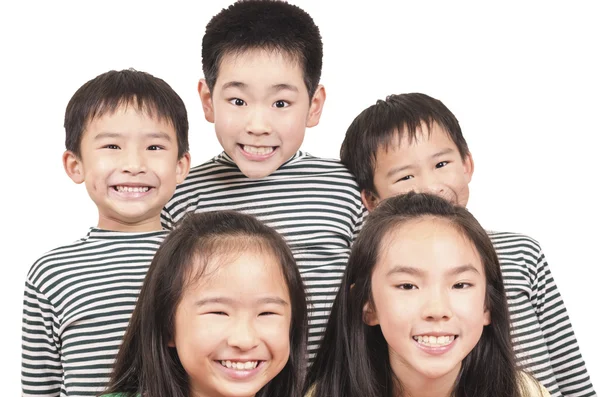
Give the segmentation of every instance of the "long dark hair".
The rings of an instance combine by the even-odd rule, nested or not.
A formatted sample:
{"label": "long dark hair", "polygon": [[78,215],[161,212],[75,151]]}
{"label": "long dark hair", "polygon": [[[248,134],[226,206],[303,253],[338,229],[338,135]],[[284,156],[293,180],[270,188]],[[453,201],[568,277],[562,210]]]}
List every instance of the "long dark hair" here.
{"label": "long dark hair", "polygon": [[342,283],[334,304],[324,338],[315,362],[310,370],[306,391],[314,387],[314,397],[391,397],[402,385],[402,380],[395,377],[391,368],[387,343],[379,326],[367,326],[363,320],[363,306],[372,301],[371,278],[380,253],[380,243],[390,231],[408,221],[426,216],[433,216],[446,219],[470,240],[476,248],[483,264],[486,281],[485,305],[491,316],[491,325],[485,326],[478,344],[464,359],[452,395],[456,397],[521,397],[519,378],[511,342],[509,313],[498,259],[493,246],[487,234],[474,217],[464,208],[456,206],[434,195],[411,193],[384,200],[369,216],[353,247]]}
{"label": "long dark hair", "polygon": [[[242,252],[246,249],[267,251],[279,262],[290,296],[291,303],[290,346],[290,357],[283,370],[257,393],[257,397],[301,396],[306,364],[307,310],[303,284],[292,253],[280,235],[251,216],[231,211],[221,211],[187,215],[165,240],[157,252],[151,264],[115,363],[114,369],[106,393],[120,393],[124,396],[165,397],[189,397],[188,377],[179,359],[175,348],[167,346],[174,335],[175,314],[184,289],[192,278],[200,277],[210,257],[223,253]],[[204,266],[195,271],[195,259],[199,259]]]}

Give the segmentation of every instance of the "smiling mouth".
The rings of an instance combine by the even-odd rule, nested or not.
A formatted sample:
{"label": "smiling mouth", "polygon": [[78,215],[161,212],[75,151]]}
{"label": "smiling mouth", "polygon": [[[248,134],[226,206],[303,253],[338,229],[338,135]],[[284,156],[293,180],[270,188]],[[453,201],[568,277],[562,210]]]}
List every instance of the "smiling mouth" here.
{"label": "smiling mouth", "polygon": [[255,369],[261,362],[262,361],[244,361],[246,362],[239,361],[221,360],[219,361],[218,361],[222,366],[230,369],[248,371]]}
{"label": "smiling mouth", "polygon": [[242,149],[242,150],[250,154],[254,155],[265,156],[270,154],[277,148],[274,146],[255,146],[245,145],[239,144]]}
{"label": "smiling mouth", "polygon": [[120,193],[144,193],[149,191],[152,187],[148,186],[131,186],[121,185],[117,185],[112,187],[114,190]]}
{"label": "smiling mouth", "polygon": [[426,336],[419,335],[412,337],[418,344],[429,347],[440,347],[450,345],[454,340],[458,338],[458,335],[432,336]]}

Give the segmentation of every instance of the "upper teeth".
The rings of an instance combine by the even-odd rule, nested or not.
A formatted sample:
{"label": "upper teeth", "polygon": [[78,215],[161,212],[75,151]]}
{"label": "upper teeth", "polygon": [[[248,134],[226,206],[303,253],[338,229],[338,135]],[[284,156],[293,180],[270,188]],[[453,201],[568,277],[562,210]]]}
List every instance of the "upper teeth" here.
{"label": "upper teeth", "polygon": [[254,146],[244,145],[243,147],[244,151],[254,154],[263,155],[269,154],[269,153],[273,152],[274,148],[270,146]]}
{"label": "upper teeth", "polygon": [[254,369],[258,365],[258,361],[238,362],[234,362],[227,360],[221,360],[220,364],[226,367],[241,370],[249,370]]}
{"label": "upper teeth", "polygon": [[445,336],[415,336],[412,338],[419,343],[428,346],[442,346],[450,344],[455,338],[455,335]]}
{"label": "upper teeth", "polygon": [[120,186],[116,186],[116,190],[120,192],[147,192],[149,189],[149,187],[136,187]]}

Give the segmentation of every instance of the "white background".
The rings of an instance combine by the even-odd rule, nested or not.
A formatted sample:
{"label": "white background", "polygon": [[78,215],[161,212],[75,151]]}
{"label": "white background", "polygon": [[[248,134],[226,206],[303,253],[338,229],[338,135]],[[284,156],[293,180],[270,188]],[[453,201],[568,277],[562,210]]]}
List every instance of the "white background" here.
{"label": "white background", "polygon": [[[565,301],[592,379],[600,389],[600,353],[597,340],[599,266],[597,225],[600,220],[597,173],[599,149],[600,63],[598,56],[600,33],[599,15],[595,2],[544,3],[518,2],[487,5],[477,3],[386,1],[372,0],[357,6],[342,2],[297,0],[297,4],[310,13],[321,28],[325,53],[322,80],[328,95],[320,125],[308,131],[302,148],[317,156],[337,157],[345,130],[354,117],[364,108],[391,93],[423,92],[442,100],[457,116],[475,159],[475,171],[469,208],[488,229],[529,233],[541,243]],[[64,149],[63,117],[67,102],[80,85],[104,71],[133,67],[165,79],[184,98],[190,117],[190,146],[194,166],[221,152],[211,124],[205,122],[195,88],[201,76],[201,40],[207,21],[230,1],[197,1],[184,2],[98,1],[74,2],[3,2],[0,8],[1,71],[0,76],[1,176],[3,272],[0,291],[3,311],[1,376],[4,395],[19,395],[20,343],[23,283],[29,267],[43,252],[81,237],[97,221],[94,207],[83,186],[73,184],[62,169],[61,156]]]}

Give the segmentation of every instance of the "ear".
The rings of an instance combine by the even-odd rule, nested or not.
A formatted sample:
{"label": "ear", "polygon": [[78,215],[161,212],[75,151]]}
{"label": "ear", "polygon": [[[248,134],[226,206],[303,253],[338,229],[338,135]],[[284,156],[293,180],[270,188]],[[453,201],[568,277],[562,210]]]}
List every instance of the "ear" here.
{"label": "ear", "polygon": [[361,192],[361,198],[364,205],[367,209],[371,213],[379,203],[379,200],[375,194],[369,191],[363,189]]}
{"label": "ear", "polygon": [[205,118],[208,122],[214,123],[214,111],[212,99],[210,90],[205,79],[201,79],[198,84],[198,92],[201,100]]}
{"label": "ear", "polygon": [[183,182],[187,176],[190,169],[191,157],[188,151],[178,160],[176,171],[176,183],[179,184]]}
{"label": "ear", "polygon": [[370,326],[374,326],[379,324],[376,311],[375,311],[370,302],[368,302],[364,305],[363,310],[363,322],[368,325]]}
{"label": "ear", "polygon": [[484,310],[484,326],[491,324],[491,315],[490,311],[486,308]]}
{"label": "ear", "polygon": [[168,343],[167,345],[172,348],[176,347],[175,343],[173,338],[171,338]]}
{"label": "ear", "polygon": [[62,158],[63,166],[67,174],[76,184],[80,184],[84,182],[85,178],[84,174],[83,165],[81,159],[71,151],[68,150],[64,152]]}
{"label": "ear", "polygon": [[311,100],[306,126],[309,128],[318,125],[321,115],[326,98],[326,94],[325,89],[322,85],[318,85],[318,86]]}
{"label": "ear", "polygon": [[474,170],[474,162],[471,154],[469,153],[465,158],[463,161],[463,166],[464,172],[467,178],[467,182],[470,183],[471,181]]}

